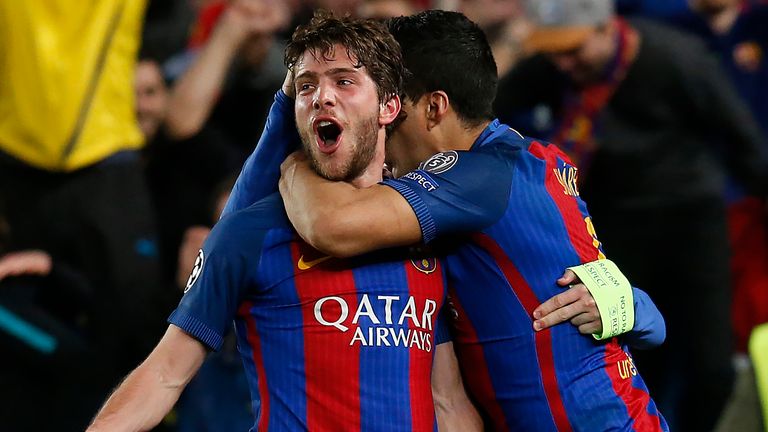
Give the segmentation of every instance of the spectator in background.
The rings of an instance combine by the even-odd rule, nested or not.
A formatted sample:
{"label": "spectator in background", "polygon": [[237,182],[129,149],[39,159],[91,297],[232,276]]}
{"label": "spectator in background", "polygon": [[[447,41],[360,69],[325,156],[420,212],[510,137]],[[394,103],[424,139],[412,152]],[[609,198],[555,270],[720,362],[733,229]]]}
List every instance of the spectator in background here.
{"label": "spectator in background", "polygon": [[[726,74],[762,129],[764,148],[768,149],[768,59],[768,26],[768,4],[751,4],[738,0],[690,0],[691,8],[688,13],[675,16],[670,22],[701,37],[718,56]],[[746,195],[743,187],[732,181],[728,188],[729,212],[729,231],[733,253],[731,264],[733,275],[733,321],[738,352],[743,353],[747,352],[747,341],[752,330],[757,325],[768,321],[768,230],[766,226],[766,202],[760,197]]]}
{"label": "spectator in background", "polygon": [[136,104],[136,113],[139,126],[146,142],[150,143],[154,140],[164,123],[168,112],[168,106],[169,92],[159,63],[153,59],[143,58],[137,63],[135,82]]}
{"label": "spectator in background", "polygon": [[47,0],[40,2],[0,2],[0,199],[8,204],[7,219],[13,235],[9,247],[11,251],[37,249],[46,251],[54,262],[64,263],[83,275],[93,290],[93,303],[88,326],[105,355],[93,374],[107,377],[98,384],[105,394],[137,360],[144,357],[164,325],[162,315],[154,308],[158,274],[153,213],[139,158],[143,142],[133,109],[134,94],[131,86],[146,0],[90,0],[76,4],[63,0]]}
{"label": "spectator in background", "polygon": [[216,24],[211,31],[200,29],[194,36],[193,45],[202,43],[191,65],[175,83],[172,89],[166,126],[170,138],[177,140],[190,139],[207,128],[222,136],[225,144],[237,150],[239,158],[238,168],[252,150],[260,135],[273,95],[273,89],[281,85],[285,72],[282,63],[282,46],[276,39],[276,33],[287,24],[289,13],[286,5],[277,0],[234,0],[214,2],[202,10],[200,16],[207,22]]}
{"label": "spectator in background", "polygon": [[623,15],[648,15],[666,18],[674,16],[688,9],[688,0],[617,0],[615,1],[618,12]]}
{"label": "spectator in background", "polygon": [[[252,411],[251,397],[241,358],[237,350],[235,334],[230,331],[226,337],[221,351],[209,354],[198,372],[182,393],[176,407],[178,432],[235,431],[249,430],[256,415]],[[188,283],[188,279],[205,239],[222,212],[235,181],[234,175],[217,185],[209,203],[209,224],[188,227],[178,253],[178,265],[176,286],[181,293]]]}
{"label": "spectator in background", "polygon": [[[721,165],[716,162],[719,154],[732,174],[757,193],[766,191],[768,168],[758,127],[704,47],[692,39],[662,26],[642,21],[627,22],[614,16],[611,0],[559,1],[529,1],[529,17],[537,26],[529,39],[530,46],[544,52],[519,63],[500,83],[496,107],[501,120],[508,120],[520,112],[535,108],[549,113],[549,139],[568,152],[580,168],[580,193],[587,200],[601,239],[612,248],[607,250],[632,282],[647,288],[667,320],[667,343],[660,350],[637,354],[637,363],[674,431],[711,431],[732,387],[728,255]],[[716,144],[728,145],[716,150]]]}
{"label": "spectator in background", "polygon": [[497,64],[497,69],[499,76],[504,76],[521,57],[525,54],[522,43],[524,37],[530,29],[521,10],[521,2],[517,0],[460,0],[458,9],[481,27],[487,36]]}
{"label": "spectator in background", "polygon": [[[758,430],[760,421],[754,402],[757,398],[754,376],[747,355],[747,342],[754,327],[768,321],[768,220],[765,198],[748,195],[738,183],[731,178],[727,187],[729,237],[732,251],[731,262],[733,298],[732,307],[732,319],[736,344],[737,384],[728,409],[719,425],[724,430]],[[672,16],[661,16],[664,20],[701,38],[718,57],[726,74],[762,129],[764,149],[768,147],[768,60],[765,55],[768,50],[768,5],[753,1],[729,0],[689,0],[690,7]]]}
{"label": "spectator in background", "polygon": [[[4,206],[0,202],[0,344],[3,348],[0,373],[0,423],[4,430],[22,431],[44,430],[50,426],[50,419],[56,419],[57,428],[63,431],[74,431],[82,428],[103,396],[104,368],[98,363],[104,359],[94,347],[87,328],[89,305],[93,300],[91,287],[83,275],[63,262],[53,260],[50,254],[41,250],[24,250],[5,253],[11,241],[11,231],[6,222]],[[45,410],[47,416],[40,416],[41,409]]]}
{"label": "spectator in background", "polygon": [[358,15],[365,18],[382,19],[401,16],[406,16],[414,14],[418,12],[412,1],[406,0],[365,0],[360,6],[358,10]]}
{"label": "spectator in background", "polygon": [[[275,34],[285,25],[288,15],[287,6],[278,0],[234,0],[230,1],[212,1],[199,7],[198,21],[190,37],[188,57],[193,59],[169,92],[158,63],[149,59],[140,63],[137,73],[137,94],[146,96],[137,103],[138,116],[146,126],[146,133],[153,138],[147,149],[147,173],[158,216],[163,275],[168,287],[174,283],[177,266],[177,253],[186,229],[195,225],[207,225],[210,220],[210,210],[204,198],[213,194],[215,186],[239,169],[256,144],[273,97],[273,89],[281,85],[285,73],[282,64],[282,47]],[[167,69],[174,73],[182,61],[174,61]],[[162,124],[154,135],[152,131],[156,124]],[[151,52],[152,46],[145,46],[144,51]]]}

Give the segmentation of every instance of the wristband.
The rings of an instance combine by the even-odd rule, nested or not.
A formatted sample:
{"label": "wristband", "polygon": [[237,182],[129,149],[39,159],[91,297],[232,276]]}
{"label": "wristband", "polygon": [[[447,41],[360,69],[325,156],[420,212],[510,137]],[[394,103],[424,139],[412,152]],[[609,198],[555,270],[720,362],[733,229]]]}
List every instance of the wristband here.
{"label": "wristband", "polygon": [[634,304],[632,287],[627,279],[613,262],[607,259],[602,259],[577,266],[569,267],[580,279],[587,288],[594,299],[602,321],[602,333],[592,335],[598,340],[602,340],[617,336],[632,330],[634,323]]}

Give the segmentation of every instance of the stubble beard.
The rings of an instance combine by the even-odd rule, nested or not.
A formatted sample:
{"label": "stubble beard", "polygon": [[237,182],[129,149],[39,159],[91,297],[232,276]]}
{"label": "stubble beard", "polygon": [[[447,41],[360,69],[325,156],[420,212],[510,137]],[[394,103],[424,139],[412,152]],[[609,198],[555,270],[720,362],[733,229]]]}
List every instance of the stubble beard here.
{"label": "stubble beard", "polygon": [[[351,156],[344,161],[340,169],[333,169],[319,161],[319,151],[315,142],[315,137],[313,129],[300,129],[300,133],[303,150],[309,158],[314,171],[327,180],[349,182],[360,176],[368,167],[375,156],[379,125],[378,124],[378,114],[362,119],[356,124],[346,128],[344,132],[346,143],[342,143],[341,146],[354,146]],[[340,147],[337,151],[343,150]]]}

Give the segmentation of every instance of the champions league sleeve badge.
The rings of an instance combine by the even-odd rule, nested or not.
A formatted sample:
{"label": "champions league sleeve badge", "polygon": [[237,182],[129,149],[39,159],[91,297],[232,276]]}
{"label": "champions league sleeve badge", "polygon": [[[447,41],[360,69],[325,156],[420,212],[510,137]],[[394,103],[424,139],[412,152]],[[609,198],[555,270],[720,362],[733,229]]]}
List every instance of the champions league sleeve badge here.
{"label": "champions league sleeve badge", "polygon": [[191,288],[198,279],[202,271],[204,263],[204,253],[201,248],[199,251],[192,270],[187,282],[184,292],[185,294]]}
{"label": "champions league sleeve badge", "polygon": [[420,169],[433,174],[441,174],[453,168],[458,161],[458,153],[455,151],[446,151],[434,155],[420,165],[419,168]]}

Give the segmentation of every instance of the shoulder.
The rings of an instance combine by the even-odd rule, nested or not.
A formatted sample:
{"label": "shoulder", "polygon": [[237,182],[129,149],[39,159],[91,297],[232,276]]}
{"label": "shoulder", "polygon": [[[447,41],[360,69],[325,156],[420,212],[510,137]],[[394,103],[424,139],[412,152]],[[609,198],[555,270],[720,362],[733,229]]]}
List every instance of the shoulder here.
{"label": "shoulder", "polygon": [[225,243],[229,246],[241,244],[248,244],[253,245],[255,240],[263,239],[267,232],[277,229],[289,229],[291,225],[286,215],[283,203],[279,193],[274,193],[248,207],[225,216],[214,226],[210,236],[210,241],[212,245]]}
{"label": "shoulder", "polygon": [[555,155],[558,157],[567,157],[558,147],[545,141],[530,137],[524,136],[509,126],[503,125],[507,131],[485,144],[473,150],[477,153],[490,155],[513,163],[527,157],[533,157],[541,159],[545,159],[548,155]]}

